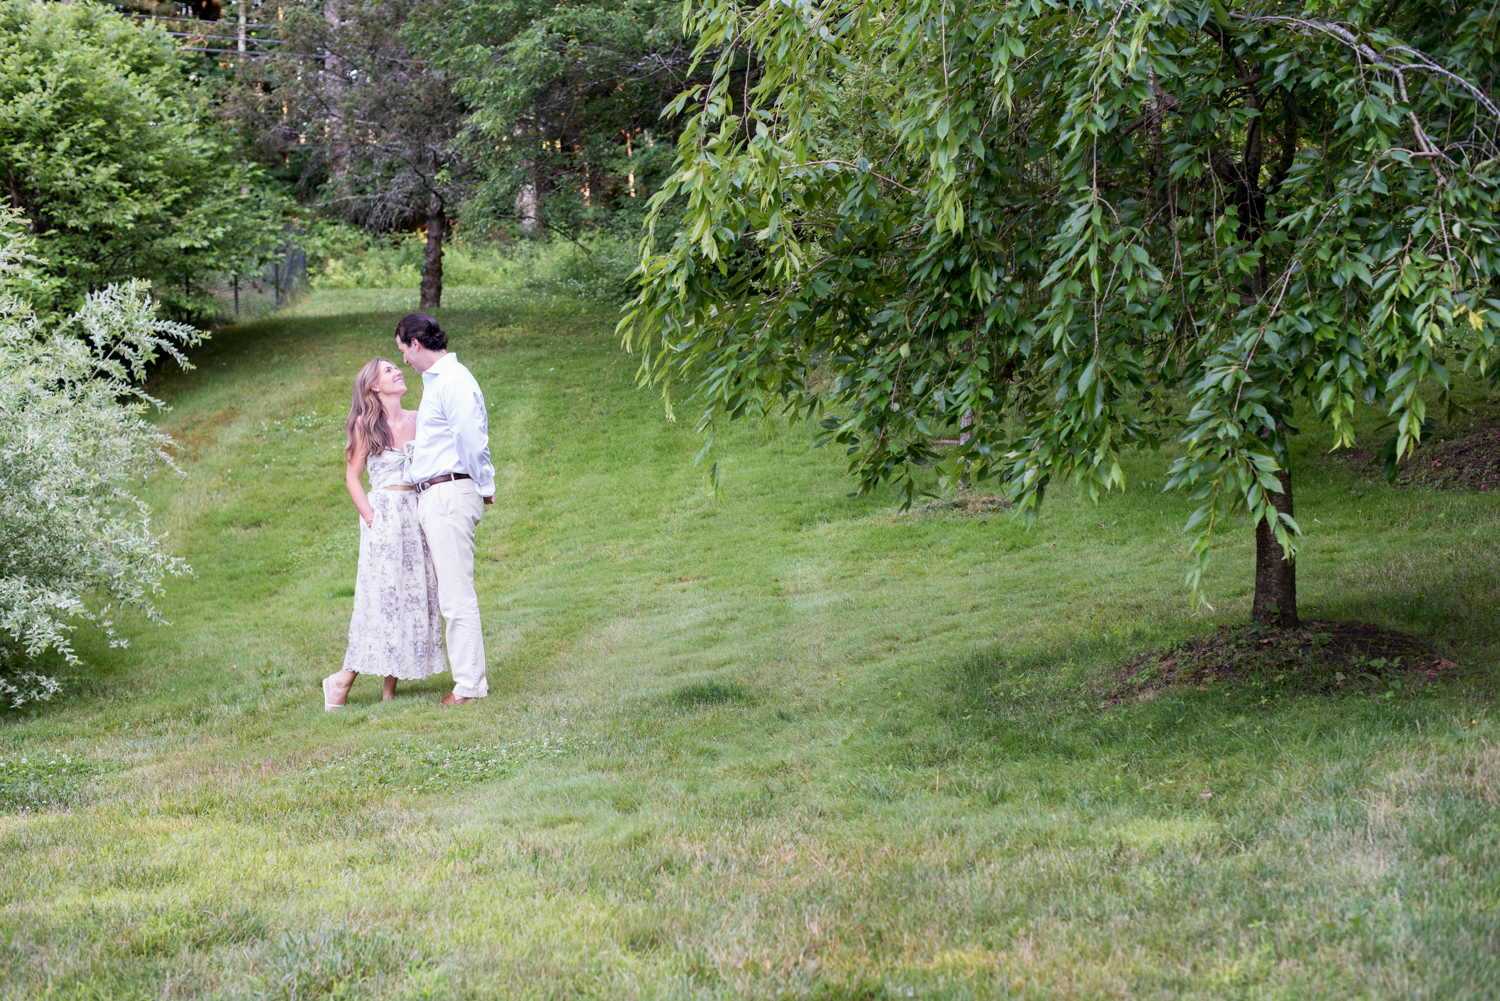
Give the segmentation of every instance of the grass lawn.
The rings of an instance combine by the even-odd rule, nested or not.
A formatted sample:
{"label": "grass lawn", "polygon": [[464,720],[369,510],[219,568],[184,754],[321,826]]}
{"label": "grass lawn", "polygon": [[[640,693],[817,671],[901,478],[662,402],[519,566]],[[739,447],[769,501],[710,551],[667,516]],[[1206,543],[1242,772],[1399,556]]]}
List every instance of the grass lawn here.
{"label": "grass lawn", "polygon": [[361,679],[346,710],[324,714],[317,682],[342,663],[359,534],[339,466],[351,375],[371,356],[396,357],[390,332],[416,296],[393,291],[322,292],[278,318],[225,331],[196,353],[197,370],[159,380],[186,476],[155,478],[146,493],[195,577],[168,582],[163,630],[125,616],[128,650],[80,637],[87,662],[55,703],[0,715],[0,995],[9,998],[1289,998],[1480,998],[1500,995],[1500,729],[1493,708],[1500,634],[1500,497],[1390,488],[1305,441],[1296,512],[1309,534],[1299,566],[1305,617],[1367,620],[1421,635],[1466,669],[1461,679],[1411,689],[1316,694],[1293,678],[1170,688],[1153,700],[1100,706],[1108,681],[1133,654],[1247,615],[1253,540],[1245,523],[1225,534],[1209,583],[1216,611],[1194,617],[1185,593],[1188,499],[1160,494],[1166,456],[1132,458],[1132,491],[1094,506],[1058,489],[1029,533],[1003,513],[899,512],[891,495],[852,500],[837,453],[811,450],[812,432],[737,430],[722,448],[728,500],[713,501],[691,461],[700,441],[637,389],[605,309],[479,288],[451,289],[443,320],[490,400],[499,496],[479,529],[478,581],[489,653],[491,697],[474,707],[439,709],[445,674],[379,703],[379,681]]}

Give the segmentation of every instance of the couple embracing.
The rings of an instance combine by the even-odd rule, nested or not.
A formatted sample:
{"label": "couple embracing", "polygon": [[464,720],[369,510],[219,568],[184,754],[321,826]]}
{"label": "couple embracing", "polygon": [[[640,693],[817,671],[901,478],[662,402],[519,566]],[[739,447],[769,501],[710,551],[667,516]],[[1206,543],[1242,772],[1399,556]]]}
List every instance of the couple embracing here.
{"label": "couple embracing", "polygon": [[[356,376],[347,427],[346,486],[362,521],[353,613],[344,668],[322,681],[326,711],[342,708],[359,673],[384,676],[384,699],[393,698],[398,680],[419,680],[445,670],[443,622],[454,687],[441,703],[457,705],[487,696],[486,662],[474,578],[475,533],[485,505],[493,503],[494,475],[488,445],[486,404],[475,378],[447,349],[447,337],[433,317],[416,312],[401,319],[395,335],[402,359],[423,375],[423,395],[417,412],[400,406],[406,387],[400,367],[384,359],[371,360]],[[369,493],[363,489],[362,474],[369,474]]]}

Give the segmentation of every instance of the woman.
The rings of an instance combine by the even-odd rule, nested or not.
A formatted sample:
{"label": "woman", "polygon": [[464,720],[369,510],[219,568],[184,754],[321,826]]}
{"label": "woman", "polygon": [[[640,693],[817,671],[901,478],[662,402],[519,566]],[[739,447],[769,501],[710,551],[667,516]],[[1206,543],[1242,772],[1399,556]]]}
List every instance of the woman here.
{"label": "woman", "polygon": [[[357,674],[384,674],[384,700],[393,698],[398,679],[417,680],[445,670],[436,579],[433,564],[418,523],[416,496],[406,476],[405,446],[416,437],[416,412],[402,409],[400,401],[407,389],[400,369],[390,361],[375,358],[360,370],[354,381],[352,405],[347,424],[346,486],[361,519],[361,535],[353,610],[344,669],[324,679],[325,711],[343,707]],[[370,493],[362,489],[362,472],[369,472]]]}

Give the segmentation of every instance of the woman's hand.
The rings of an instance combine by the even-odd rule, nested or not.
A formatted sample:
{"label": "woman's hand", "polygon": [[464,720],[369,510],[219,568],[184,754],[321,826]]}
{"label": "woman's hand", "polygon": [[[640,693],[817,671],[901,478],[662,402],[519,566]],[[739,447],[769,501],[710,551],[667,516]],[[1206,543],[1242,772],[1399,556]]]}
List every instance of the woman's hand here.
{"label": "woman's hand", "polygon": [[348,463],[346,470],[346,485],[351,499],[366,527],[373,527],[374,510],[363,488],[362,477],[364,458],[361,454]]}

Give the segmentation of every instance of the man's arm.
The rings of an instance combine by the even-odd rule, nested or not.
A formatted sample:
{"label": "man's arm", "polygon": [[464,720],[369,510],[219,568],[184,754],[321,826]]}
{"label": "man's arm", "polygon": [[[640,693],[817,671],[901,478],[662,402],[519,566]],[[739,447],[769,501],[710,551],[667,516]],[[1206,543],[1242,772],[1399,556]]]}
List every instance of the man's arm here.
{"label": "man's arm", "polygon": [[494,473],[488,445],[488,415],[483,397],[476,383],[468,379],[453,379],[445,402],[455,435],[455,440],[464,468],[474,480],[480,494],[487,503],[492,503],[494,492]]}

